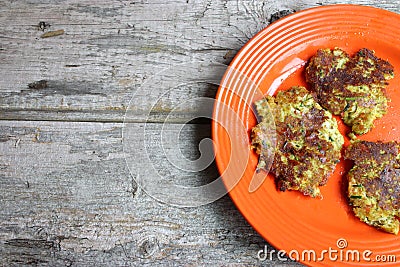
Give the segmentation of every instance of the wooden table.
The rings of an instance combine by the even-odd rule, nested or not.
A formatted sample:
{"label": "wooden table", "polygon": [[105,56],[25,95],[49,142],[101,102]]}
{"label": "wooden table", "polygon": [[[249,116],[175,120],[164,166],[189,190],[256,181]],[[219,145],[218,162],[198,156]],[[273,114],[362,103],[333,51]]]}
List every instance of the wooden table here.
{"label": "wooden table", "polygon": [[[93,1],[6,1],[0,0],[0,129],[0,262],[2,266],[16,265],[101,266],[159,265],[266,266],[270,265],[297,266],[296,262],[280,261],[275,257],[262,262],[257,259],[257,252],[265,246],[272,249],[249,225],[236,209],[228,195],[210,204],[194,208],[174,207],[154,200],[139,187],[127,167],[122,135],[125,111],[135,93],[142,93],[141,102],[134,98],[132,103],[136,113],[130,122],[149,129],[158,129],[166,119],[169,112],[183,101],[197,97],[214,97],[218,87],[206,84],[182,85],[167,93],[163,87],[148,92],[142,85],[163,69],[169,69],[169,74],[174,76],[173,65],[199,61],[228,64],[243,45],[256,33],[277,18],[296,11],[321,5],[339,3],[335,1],[223,0],[119,1],[115,0]],[[199,158],[198,142],[210,135],[210,121],[199,119],[186,124],[197,105],[187,105],[171,118],[169,123],[184,126],[180,136],[167,138],[163,145],[167,149],[175,149],[173,138],[179,138],[179,151],[189,159]],[[186,173],[180,180],[189,183],[203,183],[219,176],[215,166],[211,165],[205,171]],[[400,11],[399,1],[346,1],[340,3],[355,3],[379,7],[396,12]],[[160,156],[152,159],[159,164],[159,173],[180,176],[180,172]],[[142,99],[146,96],[163,95],[154,107]],[[158,148],[149,142],[150,149]],[[137,141],[138,148],[143,140]]]}

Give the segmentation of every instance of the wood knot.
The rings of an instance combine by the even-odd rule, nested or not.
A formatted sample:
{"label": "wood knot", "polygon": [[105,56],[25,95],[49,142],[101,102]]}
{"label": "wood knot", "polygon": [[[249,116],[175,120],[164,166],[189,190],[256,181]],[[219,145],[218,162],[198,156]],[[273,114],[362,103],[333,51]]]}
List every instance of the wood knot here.
{"label": "wood knot", "polygon": [[159,251],[159,244],[158,239],[154,236],[147,236],[142,239],[139,240],[137,244],[137,249],[138,257],[143,258],[148,258],[155,254],[155,253]]}
{"label": "wood knot", "polygon": [[40,81],[36,81],[28,84],[28,88],[31,89],[44,89],[48,87],[48,84],[46,80],[38,80]]}
{"label": "wood knot", "polygon": [[288,10],[281,10],[274,13],[270,16],[269,22],[270,24],[282,18],[295,12],[297,11],[290,9]]}

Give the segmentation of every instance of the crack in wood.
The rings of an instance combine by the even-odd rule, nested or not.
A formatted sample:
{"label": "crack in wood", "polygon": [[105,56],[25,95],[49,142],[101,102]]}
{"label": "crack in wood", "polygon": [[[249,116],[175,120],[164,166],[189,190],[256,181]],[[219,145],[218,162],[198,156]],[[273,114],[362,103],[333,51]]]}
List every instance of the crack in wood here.
{"label": "crack in wood", "polygon": [[31,239],[10,239],[5,241],[5,244],[10,246],[19,247],[31,248],[48,249],[54,249],[56,246],[54,242],[52,241],[43,240],[37,239],[39,240]]}

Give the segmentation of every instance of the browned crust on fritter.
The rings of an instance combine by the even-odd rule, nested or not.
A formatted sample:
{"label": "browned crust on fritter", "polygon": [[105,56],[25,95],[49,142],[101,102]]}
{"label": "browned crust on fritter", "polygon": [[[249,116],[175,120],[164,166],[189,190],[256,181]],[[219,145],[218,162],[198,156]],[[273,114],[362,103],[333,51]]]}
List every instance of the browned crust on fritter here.
{"label": "browned crust on fritter", "polygon": [[[358,86],[368,84],[378,84],[382,86],[382,90],[386,87],[388,83],[385,78],[385,75],[392,75],[394,70],[393,66],[387,61],[381,59],[375,56],[373,51],[366,48],[362,49],[352,58],[344,51],[342,51],[346,57],[350,59],[346,64],[346,68],[331,68],[336,65],[334,56],[326,51],[321,49],[317,51],[316,55],[312,58],[306,70],[306,81],[310,83],[311,89],[315,93],[319,103],[324,107],[330,110],[333,114],[338,115],[346,108],[346,97],[359,97],[363,95],[358,95],[346,89],[346,85]],[[372,60],[376,64],[374,69],[368,77],[363,75],[372,66],[368,59]],[[317,73],[323,73],[323,79]],[[338,94],[342,97],[337,98]],[[359,59],[363,56],[363,60]]]}
{"label": "browned crust on fritter", "polygon": [[354,141],[346,150],[345,157],[354,161],[354,166],[348,173],[348,191],[349,201],[355,215],[363,222],[386,232],[398,235],[400,227],[399,217],[400,215],[400,165],[399,144],[395,142],[384,143],[380,142]]}
{"label": "browned crust on fritter", "polygon": [[[340,158],[340,151],[343,140],[335,140],[336,142],[340,143],[340,148],[335,148],[332,143],[334,140],[328,141],[321,137],[321,130],[327,126],[323,126],[324,122],[331,122],[336,126],[337,135],[341,137],[335,120],[328,111],[324,110],[314,99],[312,95],[303,87],[293,87],[288,90],[278,93],[277,97],[268,97],[268,101],[272,109],[271,111],[275,118],[276,139],[276,143],[274,160],[271,167],[271,171],[275,176],[277,188],[282,191],[291,190],[297,190],[301,192],[305,195],[309,195],[313,197],[321,197],[320,191],[318,187],[326,184]],[[261,123],[252,129],[252,143],[260,157],[259,167],[264,166],[263,159],[266,158],[262,153],[268,153],[268,143],[263,142],[265,128],[263,128],[264,123]],[[287,114],[283,111],[288,108],[283,106],[291,103],[300,105],[305,98],[308,103],[305,111],[297,110],[297,116],[292,116]],[[287,115],[283,121],[281,116],[283,112]],[[312,99],[312,104],[308,101]]]}
{"label": "browned crust on fritter", "polygon": [[[400,161],[398,158],[400,145],[395,142],[384,143],[382,142],[375,142],[359,141],[352,145],[346,150],[345,157],[346,158],[354,161],[354,165],[358,167],[352,170],[351,175],[364,186],[367,192],[367,195],[376,197],[379,207],[385,210],[399,210],[400,206]],[[371,175],[371,173],[376,173],[376,175]]]}
{"label": "browned crust on fritter", "polygon": [[[318,133],[321,125],[326,119],[323,111],[313,108],[301,119],[292,117],[288,117],[285,123],[276,123],[277,139],[277,149],[280,152],[276,155],[282,155],[288,158],[288,164],[284,164],[279,157],[275,157],[271,172],[275,174],[278,186],[281,191],[286,191],[298,183],[293,179],[298,173],[302,173],[314,167],[310,162],[310,158],[318,159],[321,164],[330,164],[331,172],[324,175],[316,173],[312,179],[307,182],[311,185],[317,184],[320,186],[325,185],[331,173],[334,169],[336,165],[332,159],[337,159],[337,155],[332,155],[332,145],[328,142],[319,138]],[[294,140],[303,135],[305,141],[304,148],[300,150],[296,150],[287,140]],[[311,186],[304,193],[309,196],[312,190]],[[289,155],[296,155],[296,159],[289,159]],[[295,165],[300,169],[294,170]],[[315,150],[309,148],[319,148]]]}
{"label": "browned crust on fritter", "polygon": [[310,85],[310,89],[315,95],[319,104],[333,113],[341,116],[345,124],[351,127],[353,132],[357,134],[366,134],[374,125],[374,120],[382,117],[387,111],[388,104],[389,99],[386,94],[387,81],[394,77],[393,67],[389,62],[375,56],[373,51],[365,48],[356,53],[354,57],[350,57],[346,52],[338,48],[332,49],[319,49],[316,54],[310,60],[305,72],[306,80]]}

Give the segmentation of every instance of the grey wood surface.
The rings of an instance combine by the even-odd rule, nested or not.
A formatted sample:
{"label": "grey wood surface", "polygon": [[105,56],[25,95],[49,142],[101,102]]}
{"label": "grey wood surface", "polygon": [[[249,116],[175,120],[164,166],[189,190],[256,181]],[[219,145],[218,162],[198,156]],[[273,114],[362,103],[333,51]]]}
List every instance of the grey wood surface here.
{"label": "grey wood surface", "polygon": [[[151,1],[142,0],[124,1],[111,0],[97,1],[0,1],[0,244],[0,265],[81,266],[194,265],[229,266],[298,266],[298,263],[280,261],[275,257],[262,262],[257,259],[257,252],[266,245],[272,249],[245,221],[227,196],[213,203],[195,208],[172,207],[154,200],[138,187],[126,164],[122,141],[123,122],[125,111],[135,93],[145,96],[163,95],[162,103],[152,106],[150,101],[142,101],[133,106],[136,116],[130,121],[144,127],[150,121],[149,132],[160,126],[171,110],[184,101],[197,97],[214,97],[216,92],[216,86],[204,84],[178,87],[164,96],[163,86],[151,92],[141,86],[155,74],[173,65],[197,61],[228,64],[243,45],[256,33],[281,16],[310,7],[339,3],[339,1],[280,0],[193,0]],[[181,134],[165,138],[179,138],[179,148],[174,147],[174,142],[164,144],[166,149],[175,150],[192,159],[199,157],[198,141],[210,137],[209,120],[202,120],[185,125]],[[213,164],[203,171],[194,173],[176,170],[160,157],[154,160],[160,163],[158,171],[168,170],[181,178],[180,183],[201,184],[219,177]],[[400,1],[363,0],[340,2],[375,6],[400,13]],[[199,107],[195,105],[189,105],[181,108],[168,122],[179,126],[189,120]],[[149,149],[160,149],[151,143]],[[141,139],[132,145],[141,146]],[[187,76],[196,76],[195,72],[189,72]]]}

